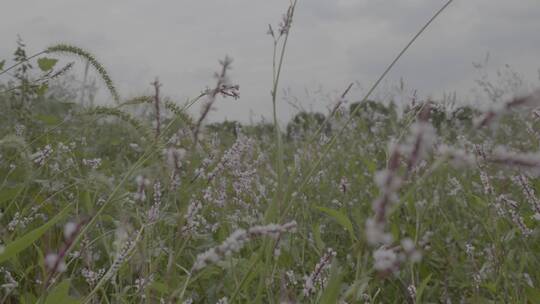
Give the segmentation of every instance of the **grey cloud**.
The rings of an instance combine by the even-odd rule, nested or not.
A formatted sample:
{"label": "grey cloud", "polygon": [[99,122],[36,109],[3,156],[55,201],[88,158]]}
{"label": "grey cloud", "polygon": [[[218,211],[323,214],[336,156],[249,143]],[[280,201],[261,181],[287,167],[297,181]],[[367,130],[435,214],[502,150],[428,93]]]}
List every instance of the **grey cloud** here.
{"label": "grey cloud", "polygon": [[[0,32],[4,41],[14,41],[17,33],[21,34],[34,51],[58,41],[74,43],[91,50],[107,67],[125,96],[149,91],[149,82],[156,76],[160,77],[166,93],[181,100],[196,93],[213,82],[212,74],[218,68],[217,60],[227,54],[235,58],[231,77],[241,85],[242,98],[238,101],[226,100],[218,102],[218,111],[212,113],[211,119],[218,120],[224,117],[247,121],[251,109],[257,116],[270,114],[271,40],[265,34],[268,23],[277,24],[288,4],[288,0],[207,0],[203,1],[171,0],[150,1],[140,0],[103,0],[87,1],[65,0],[5,0],[3,6],[7,11],[24,13],[5,14]],[[304,88],[314,90],[322,84],[327,92],[338,92],[351,81],[359,80],[365,87],[370,84],[413,34],[444,2],[433,0],[300,0],[285,63],[283,85],[318,109],[324,109],[324,99],[305,98]],[[494,66],[509,63],[526,76],[535,79],[539,62],[540,39],[536,38],[540,25],[540,4],[535,0],[506,1],[502,0],[479,0],[475,1],[455,1],[399,63],[390,75],[388,83],[396,82],[402,75],[407,82],[427,95],[437,95],[447,91],[467,92],[476,76],[471,63],[491,51]],[[0,45],[0,58],[10,58],[15,43]],[[280,116],[283,122],[293,113],[291,107],[281,101]],[[355,90],[353,98],[358,98],[362,90]]]}

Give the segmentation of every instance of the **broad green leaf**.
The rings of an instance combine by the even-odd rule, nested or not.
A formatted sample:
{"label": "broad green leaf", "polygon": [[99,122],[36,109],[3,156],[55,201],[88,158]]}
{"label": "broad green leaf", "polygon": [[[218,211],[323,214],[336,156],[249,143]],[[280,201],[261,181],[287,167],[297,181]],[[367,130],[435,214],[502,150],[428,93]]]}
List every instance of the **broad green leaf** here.
{"label": "broad green leaf", "polygon": [[374,174],[377,170],[377,164],[373,161],[369,159],[365,158],[362,158],[362,161],[366,167],[368,169],[369,173]]}
{"label": "broad green leaf", "polygon": [[3,70],[5,64],[5,60],[1,60],[3,61],[0,61],[0,70]]}
{"label": "broad green leaf", "polygon": [[10,200],[16,197],[22,188],[22,186],[15,186],[17,187],[10,188],[6,187],[1,190],[0,191],[0,203],[2,203]]}
{"label": "broad green leaf", "polygon": [[484,297],[480,295],[475,295],[468,299],[466,299],[466,303],[484,304],[490,304],[494,303],[493,301]]}
{"label": "broad green leaf", "polygon": [[342,212],[337,210],[332,209],[319,206],[316,206],[315,209],[325,213],[334,219],[344,228],[348,231],[352,240],[356,240],[354,233],[354,231],[352,223],[348,217]]}
{"label": "broad green leaf", "polygon": [[66,215],[69,210],[71,205],[69,205],[53,218],[43,225],[35,229],[5,246],[4,252],[0,254],[0,264],[10,259],[16,255],[23,250],[30,246],[34,242],[40,238],[45,232],[59,221]]}
{"label": "broad green leaf", "polygon": [[343,292],[342,299],[352,299],[356,298],[360,291],[363,290],[361,285],[363,284],[359,281],[355,281]]}
{"label": "broad green leaf", "polygon": [[276,200],[274,200],[270,205],[265,212],[265,213],[264,217],[266,221],[271,222],[275,220],[278,214],[278,205],[276,202]]}
{"label": "broad green leaf", "polygon": [[91,195],[90,192],[86,191],[85,191],[81,193],[80,200],[83,204],[83,207],[90,212],[94,206],[92,203]]}
{"label": "broad green leaf", "polygon": [[37,297],[31,293],[29,292],[28,292],[19,297],[18,301],[19,300],[21,304],[33,304],[37,303]]}
{"label": "broad green leaf", "polygon": [[401,229],[397,221],[392,221],[390,225],[390,229],[393,239],[397,240],[400,239]]}
{"label": "broad green leaf", "polygon": [[315,223],[312,229],[315,242],[316,245],[319,250],[323,250],[325,248],[325,244],[321,237],[320,232],[320,227],[319,223]]}
{"label": "broad green leaf", "polygon": [[37,60],[40,69],[44,72],[50,71],[56,64],[58,60],[56,59],[48,58],[44,57]]}
{"label": "broad green leaf", "polygon": [[35,119],[43,122],[48,125],[56,125],[60,123],[61,121],[58,117],[51,115],[37,115],[36,114]]}
{"label": "broad green leaf", "polygon": [[474,195],[472,195],[473,201],[477,205],[480,207],[485,208],[487,205],[486,201],[482,198],[478,196]]}
{"label": "broad green leaf", "polygon": [[166,284],[162,282],[158,281],[154,282],[153,282],[151,286],[153,290],[154,290],[161,294],[165,294],[170,291],[169,290]]}
{"label": "broad green leaf", "polygon": [[416,296],[416,303],[422,303],[421,298],[422,300],[423,293],[427,286],[432,276],[432,274],[429,274],[420,284],[417,289]]}
{"label": "broad green leaf", "polygon": [[540,303],[540,290],[538,289],[527,286],[525,288],[525,295],[527,296],[527,300],[531,303],[537,304]]}
{"label": "broad green leaf", "polygon": [[63,281],[52,290],[49,295],[46,299],[45,304],[71,304],[77,303],[81,302],[69,296],[70,279],[67,279]]}
{"label": "broad green leaf", "polygon": [[42,83],[44,84],[39,85],[36,90],[36,94],[41,97],[42,96],[44,96],[47,92],[49,88],[48,84],[46,83]]}
{"label": "broad green leaf", "polygon": [[320,303],[325,304],[330,304],[339,303],[338,298],[339,298],[342,280],[342,275],[335,259],[331,267],[330,273],[330,277],[325,289],[322,295]]}
{"label": "broad green leaf", "polygon": [[[415,206],[416,201],[411,194],[406,199],[408,212],[411,214],[415,214],[416,208],[416,204]],[[415,191],[411,191],[411,193],[413,192]]]}
{"label": "broad green leaf", "polygon": [[497,293],[497,284],[492,282],[489,282],[485,283],[481,286],[492,292],[493,293]]}

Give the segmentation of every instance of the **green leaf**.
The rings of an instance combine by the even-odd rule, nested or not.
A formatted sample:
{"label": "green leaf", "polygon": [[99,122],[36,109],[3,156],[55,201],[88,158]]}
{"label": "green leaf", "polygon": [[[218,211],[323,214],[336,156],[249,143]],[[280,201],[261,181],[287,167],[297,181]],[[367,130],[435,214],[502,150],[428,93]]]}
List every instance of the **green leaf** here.
{"label": "green leaf", "polygon": [[48,58],[44,57],[37,60],[40,69],[44,72],[50,71],[56,64],[58,60],[56,59]]}
{"label": "green leaf", "polygon": [[343,277],[339,268],[335,259],[331,267],[330,273],[330,277],[325,289],[322,295],[320,303],[326,304],[330,304],[339,303],[338,298],[340,294],[341,285]]}
{"label": "green leaf", "polygon": [[37,297],[31,293],[29,292],[28,292],[24,294],[17,300],[19,300],[21,304],[33,304],[37,303]]}
{"label": "green leaf", "polygon": [[529,303],[533,303],[537,304],[540,303],[540,290],[527,286],[525,288],[525,295],[526,295],[529,302]]}
{"label": "green leaf", "polygon": [[312,228],[312,230],[315,242],[316,245],[319,250],[323,250],[325,248],[325,244],[321,237],[320,231],[320,227],[319,223],[315,223]]}
{"label": "green leaf", "polygon": [[1,60],[3,61],[0,61],[0,70],[3,70],[5,64],[5,60]]}
{"label": "green leaf", "polygon": [[44,96],[47,91],[48,91],[49,87],[47,83],[43,83],[37,87],[36,94],[41,97]]}
{"label": "green leaf", "polygon": [[373,161],[369,159],[365,158],[361,158],[362,161],[366,167],[368,169],[369,173],[374,174],[377,170],[377,164]]}
{"label": "green leaf", "polygon": [[37,115],[36,114],[35,119],[45,123],[47,125],[56,125],[60,123],[61,121],[61,119],[55,116],[51,115]]}
{"label": "green leaf", "polygon": [[71,304],[77,303],[81,302],[69,296],[70,279],[67,279],[63,281],[53,289],[47,298],[45,302],[45,304]]}
{"label": "green leaf", "polygon": [[92,200],[90,192],[86,191],[83,191],[80,196],[80,201],[83,203],[84,209],[85,207],[88,212],[91,212],[94,205],[92,204]]}
{"label": "green leaf", "polygon": [[24,187],[20,186],[15,186],[17,187],[10,188],[6,187],[1,190],[0,193],[0,203],[4,203],[5,202],[11,200],[17,196],[22,189]]}
{"label": "green leaf", "polygon": [[391,221],[390,228],[390,230],[392,234],[393,239],[400,239],[401,229],[397,221]]}
{"label": "green leaf", "polygon": [[482,287],[483,287],[487,289],[493,293],[496,294],[497,292],[497,284],[492,282],[487,282],[482,285]]}
{"label": "green leaf", "polygon": [[40,238],[45,232],[59,221],[65,216],[70,209],[71,205],[69,205],[53,218],[43,225],[35,229],[5,246],[4,252],[0,254],[0,264],[10,259],[15,256],[20,252],[28,247],[34,242]]}
{"label": "green leaf", "polygon": [[416,296],[416,303],[422,303],[421,298],[422,300],[423,293],[427,286],[432,276],[432,274],[429,274],[420,284],[417,289]]}
{"label": "green leaf", "polygon": [[349,232],[350,236],[353,241],[356,239],[355,236],[353,227],[352,223],[348,217],[342,212],[337,210],[332,209],[319,206],[314,207],[314,208],[320,211],[325,213],[334,219],[344,228]]}
{"label": "green leaf", "polygon": [[484,199],[479,196],[473,195],[471,195],[473,199],[473,202],[480,207],[483,208],[487,207],[487,203]]}
{"label": "green leaf", "polygon": [[169,292],[169,290],[166,284],[162,282],[158,281],[151,283],[151,288],[161,294],[165,294]]}

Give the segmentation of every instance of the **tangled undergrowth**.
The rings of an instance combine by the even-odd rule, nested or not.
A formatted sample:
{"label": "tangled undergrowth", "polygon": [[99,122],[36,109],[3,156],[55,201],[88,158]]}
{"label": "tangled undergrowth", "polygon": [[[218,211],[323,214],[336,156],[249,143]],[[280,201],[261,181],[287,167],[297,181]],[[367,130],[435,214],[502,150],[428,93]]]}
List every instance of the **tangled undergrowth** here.
{"label": "tangled undergrowth", "polygon": [[[226,76],[233,60],[225,57],[213,85],[182,105],[163,97],[159,80],[152,83],[155,95],[123,100],[103,66],[88,51],[69,45],[56,45],[29,57],[21,40],[12,66],[0,62],[0,76],[9,78],[0,85],[1,118],[0,123],[0,300],[4,303],[429,303],[536,303],[540,297],[540,223],[540,90],[517,95],[510,87],[497,87],[485,79],[478,83],[495,107],[488,111],[415,100],[401,113],[395,106],[367,100],[393,65],[394,61],[363,99],[347,107],[350,85],[334,103],[327,114],[299,112],[283,133],[275,116],[281,70],[296,5],[294,0],[277,28],[268,28],[274,44],[274,70],[272,88],[274,123],[245,126],[229,122],[204,126],[208,114],[219,98],[239,98],[240,88]],[[59,68],[53,56],[77,57],[95,69],[115,101],[115,106],[95,106],[74,102],[76,94],[90,94],[80,99],[91,100],[92,94],[74,92],[57,81],[73,66],[73,62]],[[203,102],[201,115],[193,120],[186,111],[197,102]],[[432,19],[397,57],[401,57]],[[40,72],[34,72],[34,59]]]}

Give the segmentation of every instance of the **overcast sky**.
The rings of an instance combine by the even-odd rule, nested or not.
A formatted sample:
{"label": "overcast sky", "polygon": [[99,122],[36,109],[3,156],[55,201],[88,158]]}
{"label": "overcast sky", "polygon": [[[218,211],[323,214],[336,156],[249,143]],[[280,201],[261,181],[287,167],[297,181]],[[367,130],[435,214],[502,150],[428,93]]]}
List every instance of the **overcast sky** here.
{"label": "overcast sky", "polygon": [[[251,116],[257,121],[261,115],[270,117],[271,105],[270,101],[272,40],[266,33],[268,24],[278,24],[289,0],[56,0],[2,0],[0,59],[10,59],[15,46],[16,35],[20,34],[28,45],[30,53],[60,41],[84,47],[93,53],[106,66],[124,98],[150,92],[149,83],[158,75],[163,85],[163,92],[180,100],[198,93],[215,82],[211,75],[219,69],[218,60],[227,54],[234,59],[231,79],[240,85],[241,99],[237,101],[230,99],[220,100],[211,116],[212,120],[227,118],[245,121]],[[358,99],[411,37],[445,1],[441,0],[299,0],[286,58],[282,85],[308,109],[324,109],[329,101],[322,97],[336,95],[352,81],[360,83],[352,92],[351,99]],[[418,89],[419,95],[438,97],[445,92],[457,91],[460,96],[467,96],[480,74],[473,67],[472,62],[481,61],[490,52],[489,66],[495,69],[508,64],[531,83],[538,85],[538,69],[540,65],[540,2],[536,0],[455,0],[398,64],[383,87],[385,91],[403,77],[408,88]],[[285,120],[295,111],[282,99],[279,106],[281,121]]]}

